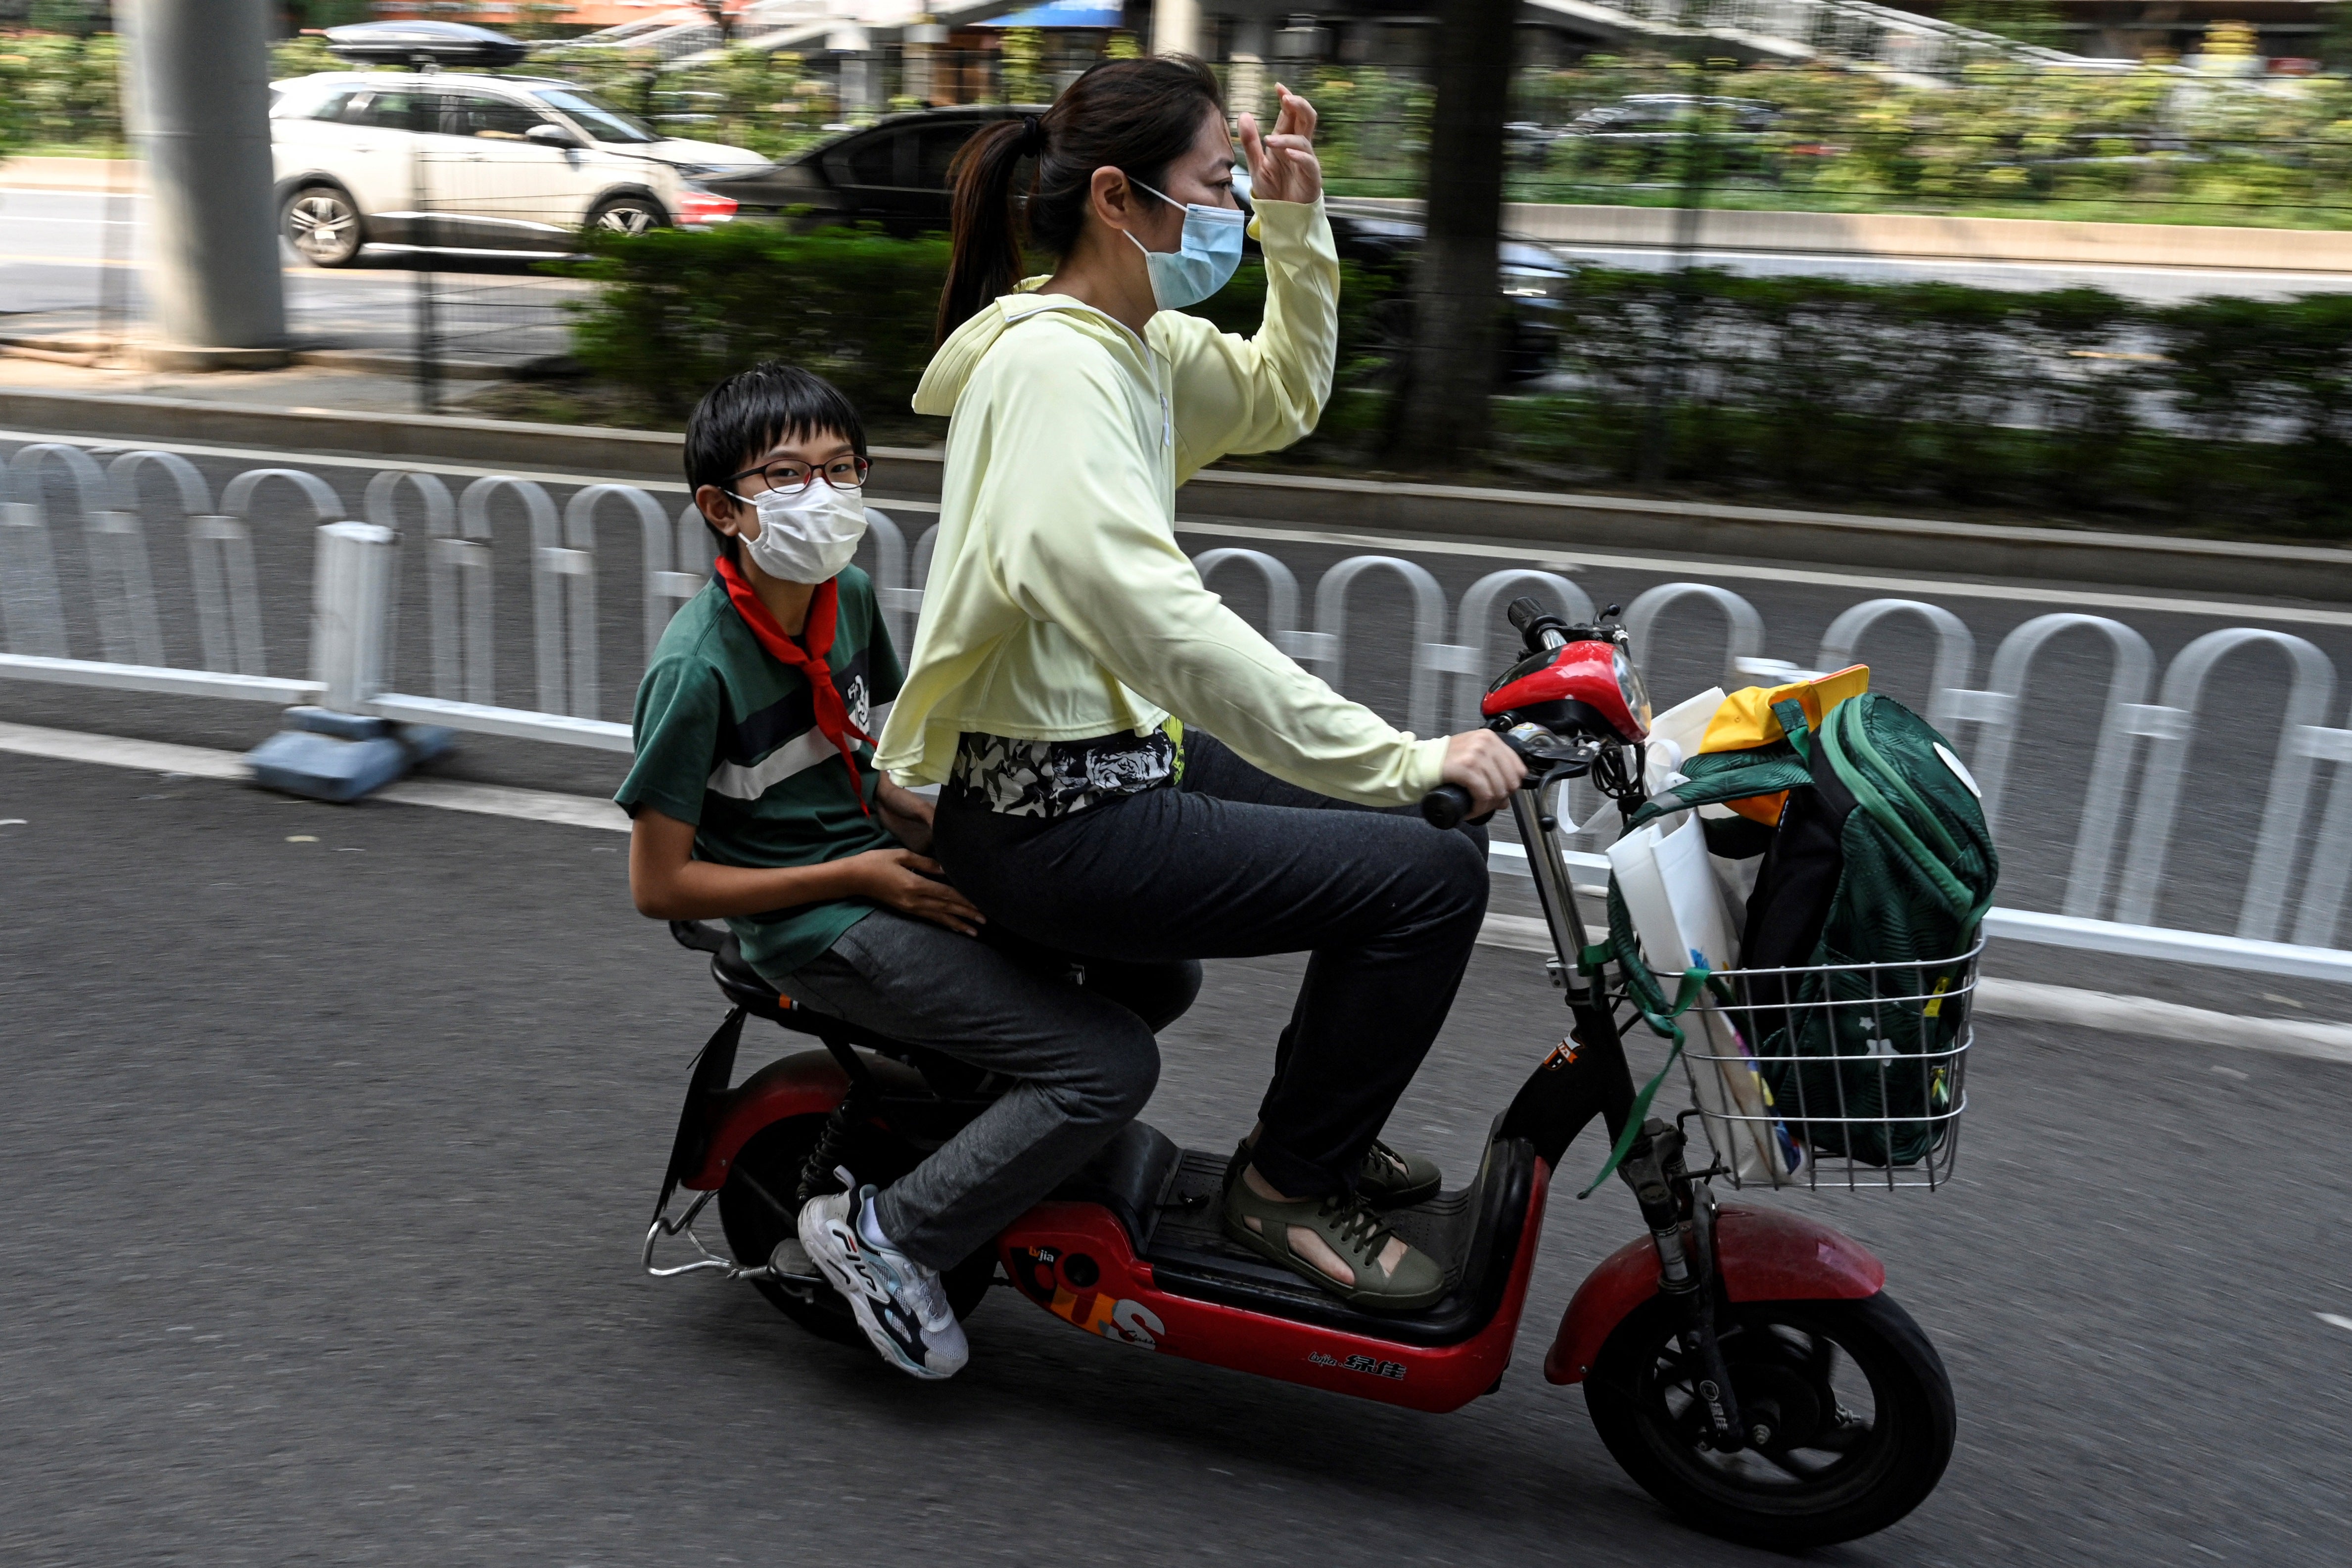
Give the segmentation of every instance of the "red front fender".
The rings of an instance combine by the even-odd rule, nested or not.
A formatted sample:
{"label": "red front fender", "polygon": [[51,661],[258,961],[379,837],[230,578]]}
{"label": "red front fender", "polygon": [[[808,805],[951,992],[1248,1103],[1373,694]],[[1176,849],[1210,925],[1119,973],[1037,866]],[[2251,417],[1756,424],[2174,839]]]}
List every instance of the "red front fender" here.
{"label": "red front fender", "polygon": [[710,1142],[698,1169],[680,1183],[685,1188],[709,1191],[722,1186],[733,1159],[751,1136],[774,1122],[797,1115],[828,1113],[840,1102],[848,1089],[846,1074],[827,1052],[814,1049],[786,1057],[755,1072],[714,1108]]}
{"label": "red front fender", "polygon": [[[1885,1268],[1868,1250],[1838,1231],[1785,1210],[1725,1205],[1718,1212],[1717,1233],[1719,1268],[1731,1301],[1858,1299],[1874,1294],[1884,1286]],[[1658,1260],[1653,1242],[1646,1235],[1616,1250],[1592,1271],[1572,1298],[1543,1365],[1546,1378],[1556,1384],[1582,1382],[1607,1337],[1626,1315],[1658,1291]]]}

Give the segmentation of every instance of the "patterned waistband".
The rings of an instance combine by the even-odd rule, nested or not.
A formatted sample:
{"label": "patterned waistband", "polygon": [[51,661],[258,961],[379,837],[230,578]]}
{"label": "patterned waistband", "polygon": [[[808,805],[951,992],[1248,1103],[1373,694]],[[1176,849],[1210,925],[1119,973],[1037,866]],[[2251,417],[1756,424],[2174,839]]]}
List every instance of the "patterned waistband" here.
{"label": "patterned waistband", "polygon": [[1164,730],[1143,735],[1126,733],[1073,741],[1034,741],[967,732],[961,735],[946,788],[961,799],[1003,815],[1052,819],[1066,816],[1106,802],[1171,784],[1180,772],[1178,747]]}

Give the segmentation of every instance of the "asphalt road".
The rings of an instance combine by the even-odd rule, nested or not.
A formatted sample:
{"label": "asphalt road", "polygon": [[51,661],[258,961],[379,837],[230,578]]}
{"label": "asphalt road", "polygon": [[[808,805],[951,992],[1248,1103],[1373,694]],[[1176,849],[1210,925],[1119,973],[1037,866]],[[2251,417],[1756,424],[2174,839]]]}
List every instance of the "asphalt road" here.
{"label": "asphalt road", "polygon": [[[0,331],[42,335],[90,333],[104,314],[118,324],[145,311],[138,258],[146,202],[138,195],[0,188]],[[533,259],[475,254],[446,257],[434,279],[442,358],[487,363],[519,362],[562,353],[568,345],[568,322],[561,304],[585,287],[530,275]],[[415,352],[416,273],[404,268],[405,252],[378,247],[347,268],[325,270],[299,262],[289,249],[284,274],[289,331],[300,347],[406,355]]]}
{"label": "asphalt road", "polygon": [[[1639,1225],[1622,1190],[1555,1201],[1514,1367],[1497,1394],[1446,1418],[1384,1408],[1112,1346],[996,1291],[972,1320],[973,1363],[951,1384],[918,1385],[869,1354],[809,1340],[744,1287],[641,1279],[634,1260],[691,1056],[721,1011],[699,963],[627,907],[619,836],[379,804],[325,808],[235,785],[1,756],[0,923],[0,1131],[13,1224],[0,1237],[10,1301],[0,1326],[0,1557],[24,1568],[78,1563],[1294,1563],[1761,1564],[1772,1559],[1687,1532],[1617,1472],[1571,1392],[1545,1384],[1538,1363],[1574,1281]],[[1962,1415],[1958,1450],[1940,1490],[1902,1525],[1816,1560],[1861,1567],[2233,1563],[2290,1568],[2339,1562],[2347,1520],[2342,1435],[2352,1350],[2352,1284],[2334,1244],[2352,1208],[2338,1139],[2347,1069],[2314,1062],[1984,1021],[1960,1181],[1941,1194],[1801,1200],[1871,1246],[1948,1363]],[[1491,1116],[1561,1026],[1532,957],[1481,949],[1445,1035],[1388,1131],[1463,1173]],[[1166,1073],[1147,1117],[1192,1145],[1222,1150],[1253,1104],[1296,969],[1269,961],[1214,964],[1200,1005],[1164,1037]]]}

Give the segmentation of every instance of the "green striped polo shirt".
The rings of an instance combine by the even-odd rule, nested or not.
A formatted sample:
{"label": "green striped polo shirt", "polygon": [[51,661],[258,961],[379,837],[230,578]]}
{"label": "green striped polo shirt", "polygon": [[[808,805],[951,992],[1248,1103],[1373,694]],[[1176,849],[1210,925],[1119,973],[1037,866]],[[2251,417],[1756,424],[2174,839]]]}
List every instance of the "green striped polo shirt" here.
{"label": "green striped polo shirt", "polygon": [[[644,805],[696,826],[694,857],[716,863],[760,868],[815,865],[898,844],[878,816],[863,811],[839,752],[815,726],[812,691],[804,676],[766,653],[716,578],[678,610],[660,639],[638,690],[633,721],[635,761],[614,798],[633,816]],[[837,630],[826,660],[851,721],[868,734],[877,734],[904,678],[866,574],[853,565],[839,574]],[[877,905],[847,899],[729,920],[747,961],[773,981],[820,955]],[[852,742],[866,805],[870,805],[878,782],[871,746]]]}

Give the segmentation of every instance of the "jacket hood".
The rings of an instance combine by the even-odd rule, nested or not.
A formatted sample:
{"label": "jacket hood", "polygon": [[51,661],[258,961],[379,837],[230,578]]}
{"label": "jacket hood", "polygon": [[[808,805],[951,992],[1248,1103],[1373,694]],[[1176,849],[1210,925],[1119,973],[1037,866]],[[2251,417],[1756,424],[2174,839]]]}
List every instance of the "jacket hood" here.
{"label": "jacket hood", "polygon": [[911,402],[917,414],[941,416],[951,416],[962,391],[986,353],[1011,328],[1034,316],[1055,312],[1061,323],[1098,341],[1117,353],[1137,353],[1139,342],[1129,330],[1100,311],[1069,296],[1036,293],[1043,278],[1025,279],[1013,293],[1001,297],[974,313],[942,343],[928,365]]}

